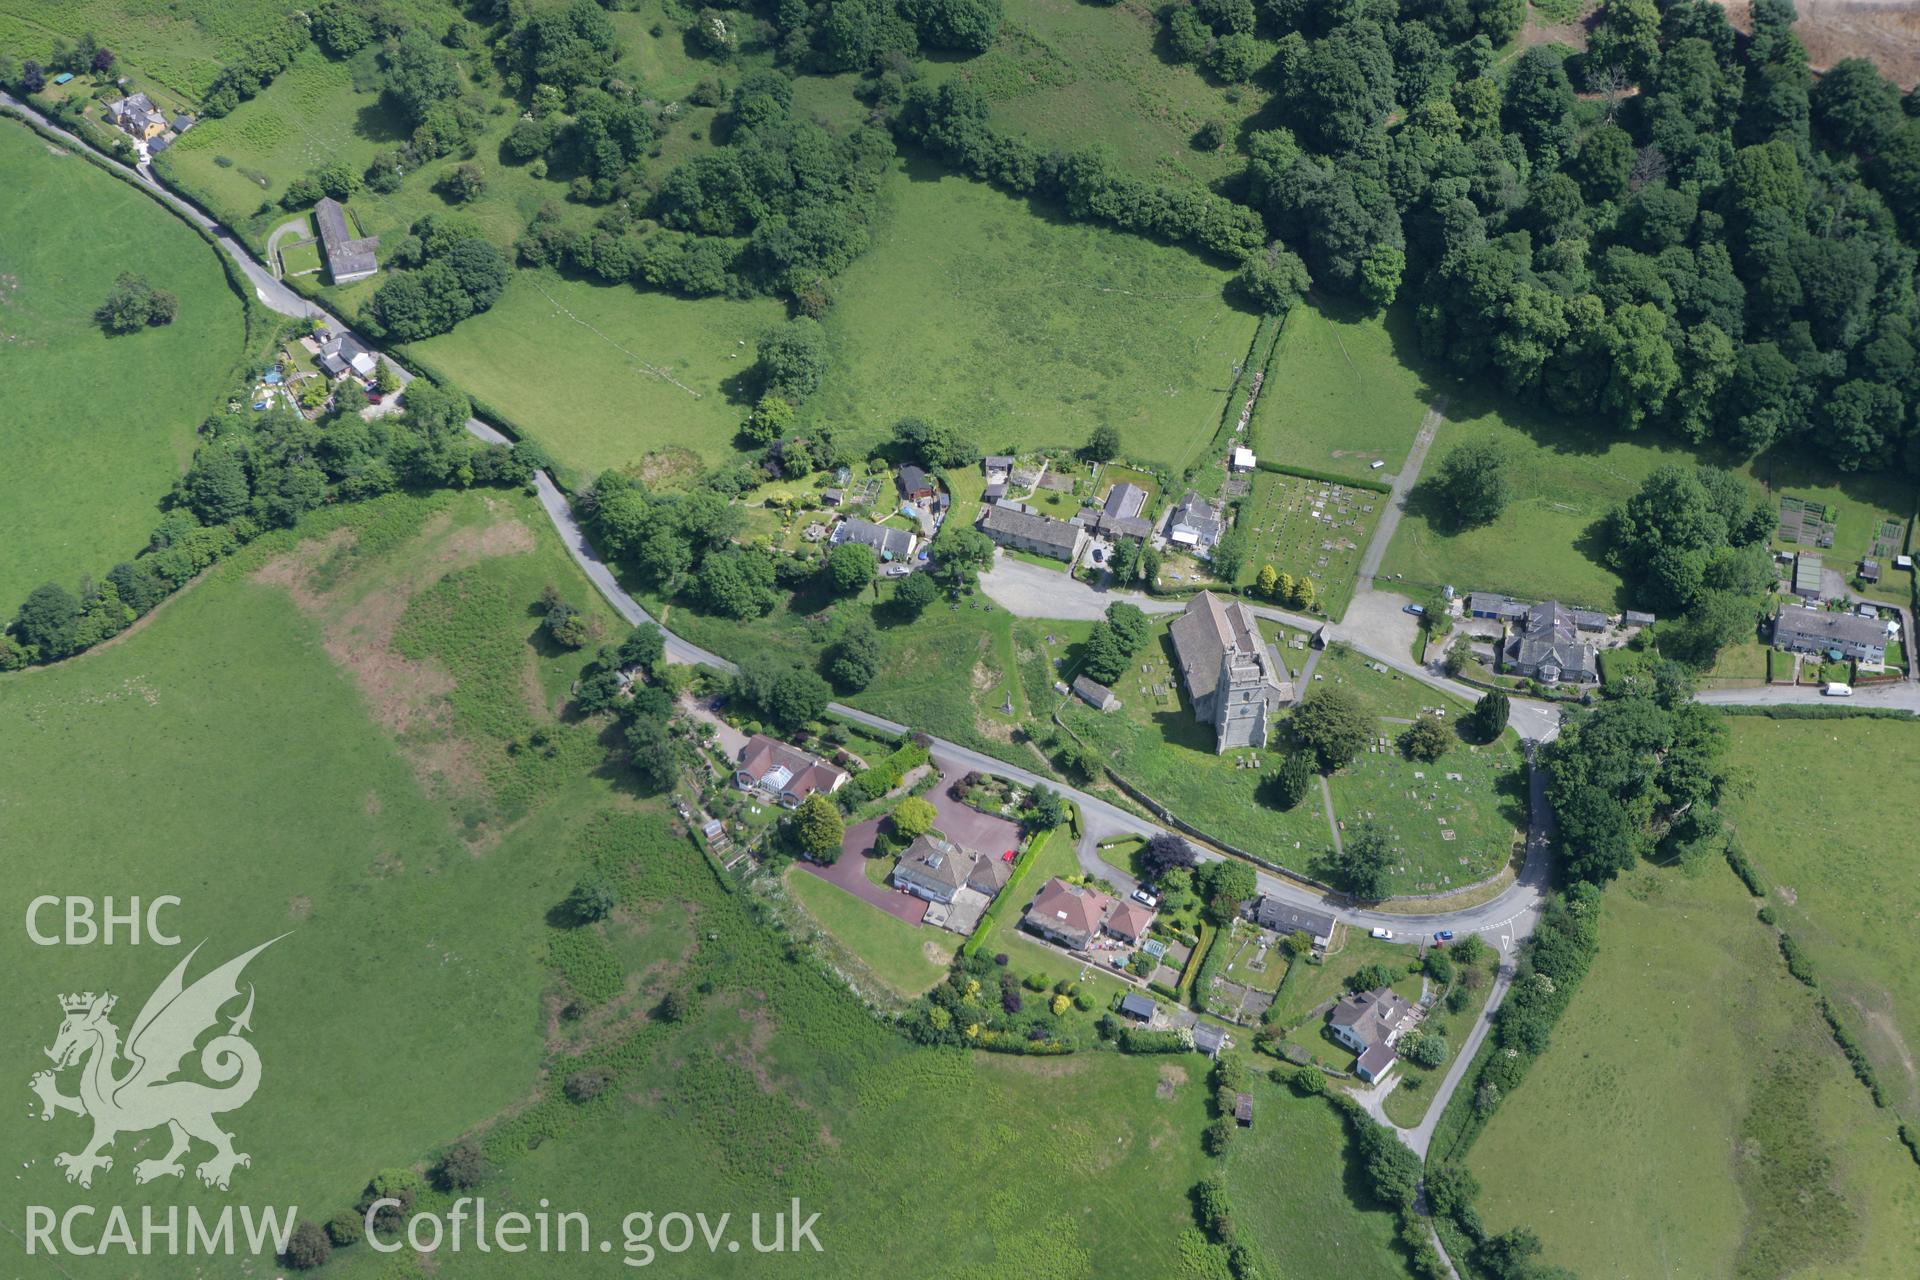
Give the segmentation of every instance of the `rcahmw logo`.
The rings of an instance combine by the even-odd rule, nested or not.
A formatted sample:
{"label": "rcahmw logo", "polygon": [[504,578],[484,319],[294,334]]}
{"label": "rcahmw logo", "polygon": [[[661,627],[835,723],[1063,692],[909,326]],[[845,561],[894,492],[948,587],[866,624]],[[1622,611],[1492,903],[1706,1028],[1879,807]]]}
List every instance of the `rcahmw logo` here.
{"label": "rcahmw logo", "polygon": [[[187,983],[187,971],[200,947],[189,952],[151,994],[123,1036],[112,1016],[119,1001],[109,991],[61,995],[63,1019],[47,1056],[54,1065],[29,1080],[45,1122],[67,1113],[93,1121],[92,1138],[78,1149],[53,1156],[67,1181],[91,1189],[96,1175],[114,1169],[109,1150],[119,1137],[165,1127],[171,1140],[164,1154],[133,1164],[134,1182],[183,1177],[196,1143],[212,1150],[193,1169],[205,1186],[227,1191],[236,1170],[253,1163],[216,1119],[245,1105],[259,1088],[262,1062],[247,1038],[255,1006],[254,988],[248,983],[238,1013],[222,1014],[242,997],[240,974],[276,937]],[[110,1252],[232,1254],[237,1244],[255,1253],[285,1251],[297,1215],[295,1207],[280,1211],[228,1206],[211,1215],[194,1208],[142,1207],[137,1228],[124,1207],[79,1204],[62,1210],[34,1205],[27,1206],[26,1251],[85,1255]],[[77,1070],[73,1094],[62,1092],[61,1077]],[[182,1076],[196,1056],[199,1079]]]}

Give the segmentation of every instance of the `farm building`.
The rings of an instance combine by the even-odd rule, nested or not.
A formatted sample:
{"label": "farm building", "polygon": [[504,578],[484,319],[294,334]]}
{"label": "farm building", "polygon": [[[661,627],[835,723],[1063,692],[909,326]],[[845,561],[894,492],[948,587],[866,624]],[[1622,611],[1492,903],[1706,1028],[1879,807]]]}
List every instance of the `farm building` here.
{"label": "farm building", "polygon": [[1083,526],[1002,505],[985,508],[979,527],[996,544],[1051,557],[1071,564],[1077,561],[1086,548],[1090,535]]}
{"label": "farm building", "polygon": [[1120,706],[1120,701],[1111,689],[1085,676],[1079,676],[1073,683],[1073,692],[1089,705],[1102,712],[1110,712]]}
{"label": "farm building", "polygon": [[315,205],[314,212],[331,281],[336,285],[372,276],[378,269],[375,251],[380,243],[377,237],[354,238],[349,231],[344,206],[330,197],[322,197]]}
{"label": "farm building", "polygon": [[1239,747],[1265,747],[1273,717],[1293,698],[1293,682],[1275,652],[1262,641],[1254,617],[1242,602],[1228,603],[1210,591],[1203,591],[1190,602],[1182,617],[1171,624],[1170,633],[1196,719],[1216,727],[1216,753]]}
{"label": "farm building", "polygon": [[1783,604],[1777,612],[1773,626],[1773,646],[1786,651],[1807,654],[1836,654],[1871,664],[1884,663],[1888,634],[1886,625],[1875,618]]}
{"label": "farm building", "polygon": [[849,780],[848,773],[811,754],[759,733],[751,738],[741,750],[734,782],[741,791],[757,792],[785,808],[794,809],[809,796],[818,793],[831,795]]}
{"label": "farm building", "polygon": [[1468,612],[1474,618],[1497,620],[1517,620],[1525,617],[1529,606],[1501,594],[1486,592],[1474,592],[1469,595]]}
{"label": "farm building", "polygon": [[908,501],[916,501],[933,498],[936,489],[933,480],[922,468],[911,464],[901,467],[896,476],[896,484],[901,496]]}

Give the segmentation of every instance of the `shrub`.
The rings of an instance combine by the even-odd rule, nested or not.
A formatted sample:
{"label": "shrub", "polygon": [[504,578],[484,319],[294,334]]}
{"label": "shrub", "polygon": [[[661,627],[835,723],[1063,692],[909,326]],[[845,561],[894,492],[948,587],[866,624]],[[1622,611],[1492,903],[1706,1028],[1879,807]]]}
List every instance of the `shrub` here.
{"label": "shrub", "polygon": [[1214,1156],[1223,1156],[1230,1146],[1235,1133],[1236,1126],[1229,1116],[1221,1116],[1210,1123],[1203,1132],[1203,1147],[1207,1154]]}
{"label": "shrub", "polygon": [[1800,947],[1791,935],[1783,932],[1779,936],[1779,947],[1790,975],[1809,987],[1814,986],[1816,981],[1811,960]]}
{"label": "shrub", "polygon": [[297,1270],[313,1270],[325,1264],[331,1256],[332,1243],[326,1231],[317,1223],[309,1219],[302,1219],[291,1234],[285,1256],[286,1265]]}
{"label": "shrub", "polygon": [[328,1220],[325,1227],[329,1239],[335,1247],[344,1247],[361,1239],[364,1229],[364,1217],[349,1208],[344,1208],[335,1212]]}
{"label": "shrub", "polygon": [[1291,1084],[1295,1092],[1302,1096],[1318,1096],[1326,1093],[1327,1083],[1325,1075],[1318,1067],[1311,1065],[1300,1066],[1293,1074]]}
{"label": "shrub", "polygon": [[1450,1052],[1450,1047],[1444,1035],[1434,1031],[1416,1030],[1403,1038],[1399,1045],[1401,1053],[1416,1065],[1428,1069],[1438,1068],[1446,1060]]}
{"label": "shrub", "polygon": [[570,1074],[563,1083],[563,1091],[570,1101],[583,1104],[593,1100],[602,1094],[612,1078],[612,1072],[605,1068],[592,1068]]}
{"label": "shrub", "polygon": [[456,1144],[443,1155],[435,1168],[435,1179],[443,1189],[452,1190],[468,1189],[477,1186],[491,1174],[492,1170],[477,1142],[467,1139]]}
{"label": "shrub", "polygon": [[1730,839],[1725,848],[1725,856],[1729,865],[1753,897],[1766,897],[1765,890],[1757,872],[1738,845]]}

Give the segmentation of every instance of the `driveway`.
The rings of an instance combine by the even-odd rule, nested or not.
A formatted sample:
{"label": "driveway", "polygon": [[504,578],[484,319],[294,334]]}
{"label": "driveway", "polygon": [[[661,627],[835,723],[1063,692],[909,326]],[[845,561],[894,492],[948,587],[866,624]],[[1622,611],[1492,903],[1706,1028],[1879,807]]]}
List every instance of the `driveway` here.
{"label": "driveway", "polygon": [[806,872],[834,884],[855,896],[908,923],[917,925],[922,923],[928,904],[916,896],[873,883],[867,879],[865,865],[882,817],[859,825],[846,831],[841,857],[829,868],[801,859],[795,864]]}
{"label": "driveway", "polygon": [[[938,827],[950,840],[964,848],[995,857],[1004,851],[1018,847],[1020,830],[1017,824],[1001,817],[983,813],[948,794],[951,785],[963,778],[971,770],[969,765],[935,756],[934,764],[941,770],[942,782],[926,795],[936,810]],[[1005,772],[1003,766],[995,772]]]}
{"label": "driveway", "polygon": [[1426,456],[1444,416],[1448,399],[1443,395],[1436,398],[1423,419],[1405,462],[1394,478],[1388,502],[1358,569],[1359,588],[1363,593],[1371,586],[1404,512],[1408,494],[1419,479]]}
{"label": "driveway", "polygon": [[1178,612],[1185,607],[1184,602],[1160,600],[1136,591],[1100,589],[1072,577],[1064,568],[1053,570],[1011,557],[996,549],[994,566],[979,577],[980,585],[990,599],[1017,616],[1065,620],[1098,620],[1104,617],[1106,609],[1115,602],[1132,603],[1151,615]]}

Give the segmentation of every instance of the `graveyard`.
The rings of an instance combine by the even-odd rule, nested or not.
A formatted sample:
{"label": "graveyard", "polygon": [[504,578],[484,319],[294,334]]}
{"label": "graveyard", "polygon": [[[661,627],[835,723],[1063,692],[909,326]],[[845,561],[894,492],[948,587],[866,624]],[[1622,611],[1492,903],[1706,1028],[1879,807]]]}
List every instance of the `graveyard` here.
{"label": "graveyard", "polygon": [[1243,504],[1238,526],[1247,536],[1247,552],[1239,580],[1242,586],[1253,583],[1263,565],[1271,564],[1280,572],[1313,579],[1318,607],[1335,620],[1341,618],[1354,593],[1360,561],[1388,500],[1386,495],[1347,485],[1262,471],[1253,474],[1250,495]]}

